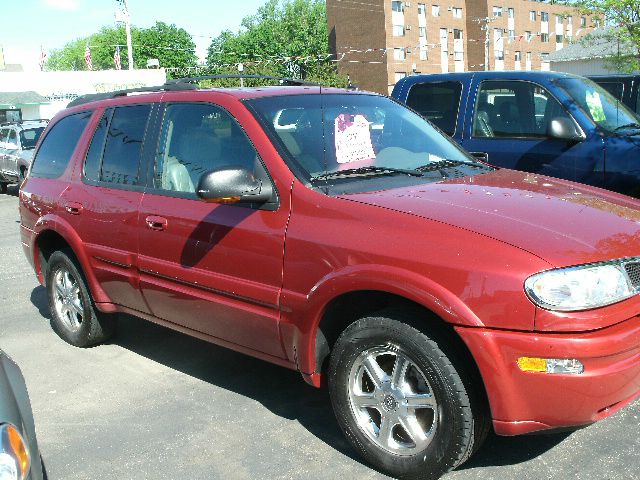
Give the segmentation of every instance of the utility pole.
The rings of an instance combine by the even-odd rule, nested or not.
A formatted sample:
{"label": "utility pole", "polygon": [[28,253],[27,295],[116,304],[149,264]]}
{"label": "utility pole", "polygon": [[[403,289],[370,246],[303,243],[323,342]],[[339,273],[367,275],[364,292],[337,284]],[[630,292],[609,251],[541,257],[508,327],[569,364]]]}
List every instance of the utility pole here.
{"label": "utility pole", "polygon": [[115,15],[116,19],[116,22],[120,22],[125,24],[126,35],[127,43],[127,47],[128,69],[132,71],[134,67],[133,62],[132,40],[131,35],[131,26],[130,15],[127,3],[127,0],[116,0],[117,6]]}
{"label": "utility pole", "polygon": [[485,38],[484,45],[485,43],[484,64],[484,70],[487,71],[490,69],[489,60],[490,48],[490,31],[489,24],[497,19],[497,17],[492,17],[476,18],[474,21],[479,24],[484,24],[480,29],[485,32]]}

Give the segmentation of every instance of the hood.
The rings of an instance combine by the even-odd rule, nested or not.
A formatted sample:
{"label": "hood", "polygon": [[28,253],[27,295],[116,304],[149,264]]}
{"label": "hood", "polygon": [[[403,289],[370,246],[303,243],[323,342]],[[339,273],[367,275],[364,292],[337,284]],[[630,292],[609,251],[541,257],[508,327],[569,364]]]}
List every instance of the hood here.
{"label": "hood", "polygon": [[614,193],[558,179],[527,173],[503,169],[484,174],[441,182],[381,191],[342,195],[342,198],[419,216],[476,232],[527,251],[558,267],[640,255],[640,201]]}

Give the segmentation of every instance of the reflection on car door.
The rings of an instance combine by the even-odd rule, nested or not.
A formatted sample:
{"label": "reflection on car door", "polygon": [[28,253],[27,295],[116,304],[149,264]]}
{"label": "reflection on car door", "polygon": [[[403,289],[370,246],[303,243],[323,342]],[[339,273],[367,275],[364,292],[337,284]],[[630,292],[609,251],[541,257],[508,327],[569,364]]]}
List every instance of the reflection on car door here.
{"label": "reflection on car door", "polygon": [[551,121],[556,118],[571,118],[564,106],[542,86],[528,81],[512,80],[480,80],[475,78],[472,87],[472,91],[477,91],[475,106],[469,105],[473,110],[472,121],[465,126],[465,134],[461,145],[470,152],[483,152],[487,154],[489,163],[497,166],[526,171],[601,186],[604,180],[604,143],[596,140],[581,142],[563,140],[550,137],[548,133]]}
{"label": "reflection on car door", "polygon": [[195,189],[202,174],[213,169],[237,166],[256,172],[264,168],[257,151],[235,119],[222,108],[211,104],[166,104],[150,185],[140,206],[140,250],[139,263],[142,291],[154,315],[159,318],[246,348],[276,357],[285,356],[280,345],[278,329],[279,311],[278,302],[282,279],[282,265],[285,229],[289,212],[286,206],[269,210],[241,206],[205,203],[197,198]]}

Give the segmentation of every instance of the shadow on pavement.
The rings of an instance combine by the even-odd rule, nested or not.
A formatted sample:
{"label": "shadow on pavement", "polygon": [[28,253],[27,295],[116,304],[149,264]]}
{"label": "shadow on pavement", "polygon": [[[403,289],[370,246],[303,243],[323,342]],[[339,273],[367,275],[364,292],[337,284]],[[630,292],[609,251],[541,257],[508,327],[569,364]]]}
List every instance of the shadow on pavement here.
{"label": "shadow on pavement", "polygon": [[[258,401],[273,413],[283,418],[297,421],[320,440],[354,460],[363,463],[342,434],[333,414],[327,389],[318,390],[304,383],[299,373],[229,350],[132,316],[120,315],[117,333],[111,342],[144,357],[190,376]],[[490,433],[484,446],[467,462],[457,470],[463,470],[480,467],[513,465],[533,459],[551,449],[568,437],[570,433],[513,437],[499,437]],[[46,290],[41,285],[31,292],[31,300],[44,318],[50,319]]]}

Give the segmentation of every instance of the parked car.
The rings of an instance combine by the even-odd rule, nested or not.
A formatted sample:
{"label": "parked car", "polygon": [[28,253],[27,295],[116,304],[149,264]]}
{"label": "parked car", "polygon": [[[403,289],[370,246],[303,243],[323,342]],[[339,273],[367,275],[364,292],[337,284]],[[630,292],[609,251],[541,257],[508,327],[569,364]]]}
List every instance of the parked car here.
{"label": "parked car", "polygon": [[640,114],[640,75],[606,75],[590,76],[589,78],[598,84],[610,93],[615,98],[624,104],[637,114]]}
{"label": "parked car", "polygon": [[27,120],[27,121],[8,123],[0,125],[0,191],[5,194],[8,184],[14,183],[18,183],[24,180],[28,171],[36,145],[49,120]]}
{"label": "parked car", "polygon": [[536,173],[583,183],[638,197],[640,193],[640,165],[637,160],[640,153],[640,117],[621,104],[604,89],[586,78],[562,73],[520,71],[516,72],[475,72],[413,76],[402,79],[395,86],[392,97],[406,104],[431,121],[475,156],[496,166]]}
{"label": "parked car", "polygon": [[34,421],[30,403],[24,379],[19,368],[4,352],[0,349],[0,480],[43,480],[44,474],[37,442]]}
{"label": "parked car", "polygon": [[66,341],[81,348],[104,341],[114,332],[114,313],[128,313],[300,372],[307,382],[319,388],[327,381],[336,417],[347,438],[368,462],[389,474],[406,478],[435,478],[465,461],[478,448],[490,427],[502,436],[586,425],[612,414],[639,397],[640,387],[640,200],[540,175],[495,168],[476,161],[424,119],[393,100],[376,94],[305,86],[195,90],[191,79],[158,87],[156,92],[125,91],[79,99],[53,119],[42,139],[29,175],[19,191],[23,250],[47,290],[54,329]]}

